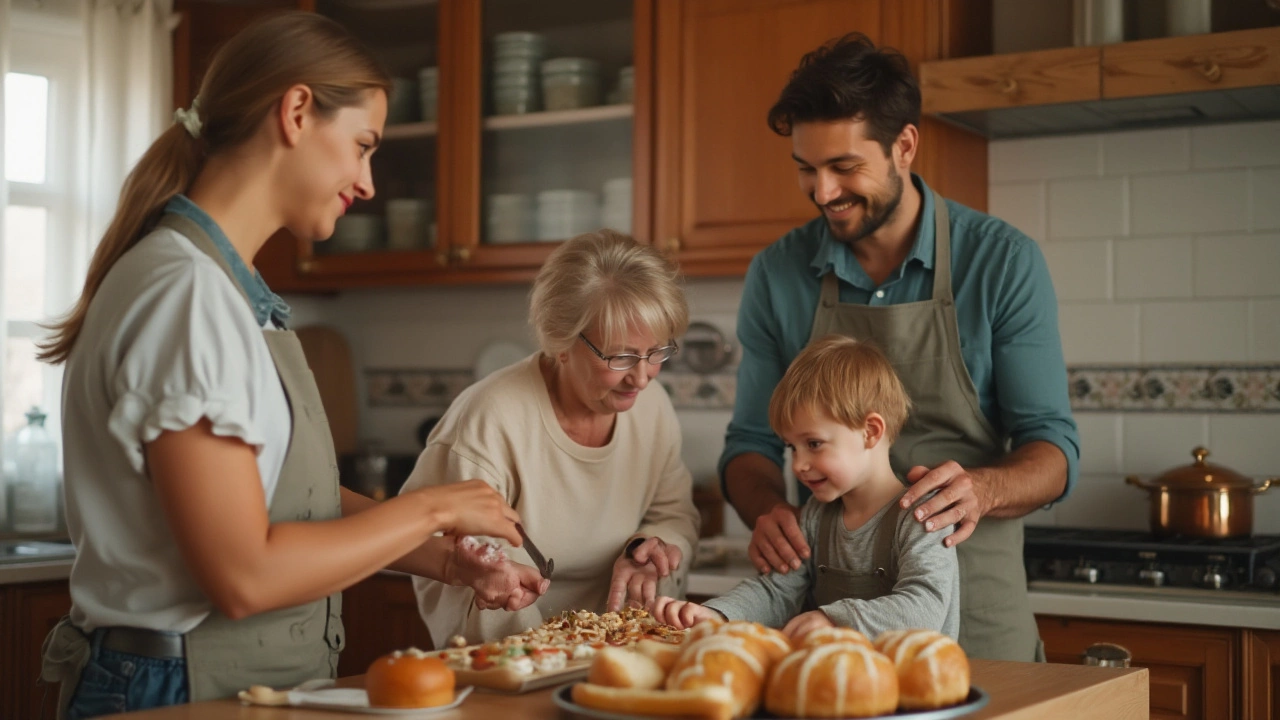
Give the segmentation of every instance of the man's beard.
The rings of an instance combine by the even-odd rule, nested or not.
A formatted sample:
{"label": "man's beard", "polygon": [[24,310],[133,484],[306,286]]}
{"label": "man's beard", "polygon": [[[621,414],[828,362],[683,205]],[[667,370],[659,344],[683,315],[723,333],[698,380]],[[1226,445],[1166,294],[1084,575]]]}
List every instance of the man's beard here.
{"label": "man's beard", "polygon": [[834,238],[842,242],[852,244],[874,233],[892,219],[900,205],[904,188],[904,184],[901,176],[894,167],[890,166],[889,182],[891,193],[889,200],[879,207],[872,198],[857,196],[844,197],[829,204],[838,204],[853,199],[863,204],[866,209],[865,216],[852,233],[843,232],[827,219],[829,229]]}

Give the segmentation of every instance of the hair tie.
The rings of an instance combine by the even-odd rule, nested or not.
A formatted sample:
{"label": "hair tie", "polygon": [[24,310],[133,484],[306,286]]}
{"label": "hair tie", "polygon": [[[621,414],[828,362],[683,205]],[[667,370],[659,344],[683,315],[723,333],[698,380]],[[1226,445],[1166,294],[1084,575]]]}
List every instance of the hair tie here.
{"label": "hair tie", "polygon": [[180,108],[174,111],[174,122],[182,124],[189,134],[195,139],[199,139],[202,128],[202,124],[198,113],[199,99],[198,97],[193,101],[190,110]]}

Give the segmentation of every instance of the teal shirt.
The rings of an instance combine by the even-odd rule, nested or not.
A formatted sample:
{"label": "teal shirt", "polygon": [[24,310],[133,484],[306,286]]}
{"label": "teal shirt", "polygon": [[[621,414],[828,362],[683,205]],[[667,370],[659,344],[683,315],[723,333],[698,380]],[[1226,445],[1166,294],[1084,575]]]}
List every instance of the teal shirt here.
{"label": "teal shirt", "polygon": [[[975,386],[983,414],[1013,448],[1035,440],[1051,442],[1062,450],[1069,465],[1065,498],[1078,478],[1079,439],[1069,402],[1066,371],[1058,329],[1057,302],[1045,260],[1036,242],[1003,221],[946,199],[950,217],[953,292],[964,363]],[[922,218],[914,246],[905,261],[879,287],[868,277],[848,245],[833,239],[822,216],[790,232],[757,255],[748,268],[738,315],[737,333],[742,349],[734,411],[719,464],[721,478],[726,464],[740,454],[756,451],[783,467],[785,446],[768,425],[768,407],[772,392],[792,360],[809,341],[824,274],[834,272],[839,280],[839,302],[881,306],[929,300],[932,296],[935,240],[933,194],[920,177],[911,175],[923,198]],[[801,486],[801,502],[809,493]]]}

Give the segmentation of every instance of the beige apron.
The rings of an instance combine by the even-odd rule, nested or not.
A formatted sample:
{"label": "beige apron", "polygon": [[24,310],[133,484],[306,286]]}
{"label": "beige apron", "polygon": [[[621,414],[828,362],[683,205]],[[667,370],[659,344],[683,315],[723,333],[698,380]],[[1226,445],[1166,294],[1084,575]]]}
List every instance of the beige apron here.
{"label": "beige apron", "polygon": [[[950,459],[967,468],[988,466],[1006,454],[1005,444],[981,411],[977,394],[963,360],[952,291],[949,217],[945,201],[934,192],[935,255],[933,293],[931,300],[884,306],[839,303],[837,279],[833,272],[825,274],[810,341],[833,333],[871,342],[885,352],[901,379],[915,407],[891,451],[891,465],[901,478],[915,465],[934,467]],[[970,538],[958,546],[961,596],[960,644],[972,658],[1029,661],[1044,658],[1028,597],[1022,552],[1023,528],[1021,519],[983,518]],[[938,532],[939,543],[946,532]]]}
{"label": "beige apron", "polygon": [[887,509],[875,531],[872,548],[872,573],[859,573],[833,565],[830,550],[843,528],[843,503],[839,501],[828,503],[822,508],[819,521],[818,542],[815,555],[815,578],[812,595],[814,609],[848,598],[870,600],[890,594],[896,582],[898,569],[894,539],[900,509],[896,499]]}
{"label": "beige apron", "polygon": [[[339,650],[344,646],[340,593],[296,607],[265,612],[235,621],[215,610],[185,637],[185,654],[191,702],[228,697],[254,684],[288,688],[309,679],[336,677]],[[291,407],[292,429],[287,452],[269,509],[270,523],[334,519],[341,515],[337,462],[328,423],[314,379],[294,331],[266,330],[262,331]],[[90,651],[87,637],[65,619],[45,640],[44,680],[61,683],[59,717],[63,717]],[[177,231],[217,262],[248,302],[248,298],[232,274],[225,258],[197,223],[173,213],[164,215],[158,225]]]}

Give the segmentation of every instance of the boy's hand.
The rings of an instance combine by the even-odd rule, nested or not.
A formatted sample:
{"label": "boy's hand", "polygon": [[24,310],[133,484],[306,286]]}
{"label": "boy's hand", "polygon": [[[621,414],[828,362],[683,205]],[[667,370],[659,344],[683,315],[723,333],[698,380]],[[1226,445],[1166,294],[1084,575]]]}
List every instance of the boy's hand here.
{"label": "boy's hand", "polygon": [[785,503],[780,503],[756,520],[748,550],[751,562],[761,574],[768,574],[772,569],[784,574],[801,567],[803,560],[808,559],[810,550],[799,524],[800,509]]}
{"label": "boy's hand", "polygon": [[816,610],[803,613],[791,619],[781,631],[790,637],[794,644],[801,640],[810,632],[817,629],[827,627],[834,627],[835,625],[825,613],[820,610]]}
{"label": "boy's hand", "polygon": [[650,613],[657,621],[671,625],[679,629],[686,629],[703,620],[710,619],[725,619],[718,611],[702,606],[694,602],[679,600],[664,596],[658,596],[647,608]]}

